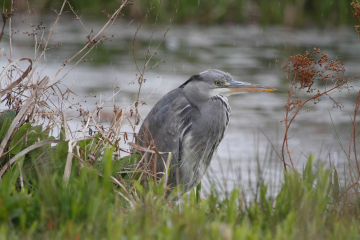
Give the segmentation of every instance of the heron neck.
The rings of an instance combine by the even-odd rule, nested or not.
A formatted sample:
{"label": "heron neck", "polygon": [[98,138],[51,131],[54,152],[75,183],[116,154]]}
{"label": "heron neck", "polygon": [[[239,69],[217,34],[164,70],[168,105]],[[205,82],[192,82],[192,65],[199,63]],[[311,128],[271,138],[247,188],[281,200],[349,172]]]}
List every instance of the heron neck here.
{"label": "heron neck", "polygon": [[199,90],[196,86],[186,86],[184,89],[184,94],[191,105],[195,107],[200,111],[201,109],[204,105],[207,102],[211,99],[208,93],[200,91]]}

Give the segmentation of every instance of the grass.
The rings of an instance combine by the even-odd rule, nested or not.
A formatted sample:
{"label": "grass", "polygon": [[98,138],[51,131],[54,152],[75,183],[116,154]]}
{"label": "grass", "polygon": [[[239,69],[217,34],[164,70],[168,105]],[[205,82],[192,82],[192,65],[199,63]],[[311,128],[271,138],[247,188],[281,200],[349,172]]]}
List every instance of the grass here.
{"label": "grass", "polygon": [[321,168],[314,170],[311,157],[302,174],[295,172],[285,173],[280,193],[274,199],[267,197],[267,187],[262,184],[257,202],[243,202],[238,189],[233,190],[229,197],[224,199],[213,193],[203,199],[198,199],[194,191],[184,196],[182,202],[172,202],[165,199],[163,186],[150,181],[144,186],[137,186],[138,199],[132,207],[118,194],[119,188],[110,182],[112,156],[110,149],[105,156],[103,163],[105,170],[101,178],[95,169],[83,168],[78,175],[75,168],[67,185],[65,185],[62,176],[64,168],[58,168],[54,171],[50,166],[35,167],[35,173],[26,181],[23,191],[18,190],[18,183],[11,181],[11,173],[4,176],[0,185],[0,219],[1,223],[0,234],[2,239],[129,239],[358,239],[360,234],[358,227],[358,203],[350,205],[338,204],[334,199],[330,170]]}

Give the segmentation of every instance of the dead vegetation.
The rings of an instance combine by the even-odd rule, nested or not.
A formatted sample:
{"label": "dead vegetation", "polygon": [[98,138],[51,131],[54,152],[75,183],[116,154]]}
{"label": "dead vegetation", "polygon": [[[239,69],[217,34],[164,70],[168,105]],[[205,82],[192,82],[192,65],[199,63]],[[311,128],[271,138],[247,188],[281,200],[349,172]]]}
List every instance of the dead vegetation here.
{"label": "dead vegetation", "polygon": [[[321,54],[320,49],[314,48],[312,54],[306,52],[303,54],[295,54],[288,59],[282,66],[287,78],[290,83],[290,89],[288,92],[287,104],[285,106],[285,118],[283,121],[285,125],[285,134],[281,150],[285,171],[287,168],[285,161],[285,151],[291,163],[291,167],[295,169],[289,148],[288,141],[293,136],[288,136],[290,127],[296,117],[305,105],[310,102],[316,105],[320,102],[322,97],[328,97],[333,103],[335,108],[341,108],[341,104],[330,95],[336,91],[340,91],[345,88],[350,89],[349,83],[357,77],[349,77],[345,76],[345,68],[343,62],[337,59],[333,60],[329,60],[328,54]],[[307,100],[301,100],[298,96],[302,94],[306,96]],[[317,60],[314,59],[319,53],[321,55]],[[310,111],[312,109],[307,107],[306,111]]]}
{"label": "dead vegetation", "polygon": [[[146,81],[145,76],[148,71],[162,63],[162,58],[154,64],[150,63],[170,28],[172,19],[164,32],[163,37],[157,44],[155,48],[152,47],[153,35],[157,30],[155,21],[144,61],[143,66],[136,57],[136,51],[135,44],[138,33],[147,19],[147,14],[138,25],[133,41],[133,47],[134,63],[138,71],[134,79],[129,79],[128,84],[137,83],[139,87],[136,101],[130,106],[113,105],[114,118],[105,124],[99,118],[105,103],[111,103],[112,99],[121,92],[123,88],[115,89],[113,95],[96,105],[96,110],[92,112],[83,108],[80,102],[75,104],[69,100],[74,93],[68,87],[64,92],[59,86],[64,78],[81,62],[85,61],[89,53],[98,45],[116,39],[117,35],[110,35],[109,31],[122,15],[122,10],[126,7],[131,7],[133,1],[123,0],[121,5],[112,14],[106,13],[108,20],[99,31],[95,32],[84,24],[72,7],[69,2],[65,0],[60,10],[55,10],[56,19],[50,29],[46,29],[42,24],[31,24],[32,8],[25,14],[26,18],[22,22],[28,25],[31,30],[22,33],[34,38],[35,52],[33,59],[27,58],[13,59],[12,52],[12,34],[8,34],[9,40],[10,56],[6,56],[9,63],[2,71],[0,76],[1,88],[1,103],[6,105],[9,110],[3,113],[5,123],[0,133],[0,155],[1,163],[0,179],[9,169],[19,168],[22,178],[22,168],[30,168],[35,164],[44,164],[55,159],[43,153],[32,154],[41,147],[46,147],[50,152],[54,151],[57,158],[65,160],[63,178],[68,183],[72,171],[85,167],[98,169],[101,176],[103,170],[98,168],[99,162],[108,148],[113,150],[113,164],[117,166],[112,181],[121,188],[119,192],[132,206],[136,198],[136,191],[132,183],[135,180],[140,182],[144,179],[153,178],[153,174],[149,169],[149,162],[144,162],[145,156],[139,158],[135,155],[126,157],[122,156],[131,154],[130,150],[120,147],[120,142],[133,143],[136,131],[136,127],[140,122],[141,118],[138,111],[139,104],[144,104],[140,98],[141,86]],[[49,47],[53,32],[66,11],[71,13],[83,28],[87,41],[74,55],[66,58],[54,75],[41,77],[41,70],[38,65],[43,61],[46,54],[55,48],[61,48],[62,44]],[[69,127],[68,109],[76,110],[80,115],[76,118],[82,122],[81,130],[75,131]],[[11,10],[3,12],[3,26],[0,38],[4,35],[5,27],[8,23],[10,33],[12,31],[11,20],[16,14],[16,9],[13,4]],[[147,154],[151,154],[154,158],[158,153],[156,149],[142,149]],[[125,124],[131,126],[132,132],[123,132],[122,128]],[[22,69],[20,62],[28,62],[28,68]],[[55,96],[59,105],[49,99]],[[177,6],[175,4],[174,17],[176,13]],[[157,10],[162,5],[160,0]],[[148,11],[156,11],[151,7]],[[131,147],[138,147],[132,143]]]}

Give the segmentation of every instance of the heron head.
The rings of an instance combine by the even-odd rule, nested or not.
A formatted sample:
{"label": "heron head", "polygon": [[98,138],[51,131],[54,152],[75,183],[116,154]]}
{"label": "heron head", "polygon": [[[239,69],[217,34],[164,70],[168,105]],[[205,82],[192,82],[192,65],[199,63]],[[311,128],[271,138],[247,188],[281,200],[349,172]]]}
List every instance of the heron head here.
{"label": "heron head", "polygon": [[210,98],[216,95],[220,94],[224,96],[227,96],[249,92],[265,92],[272,91],[276,90],[276,89],[256,84],[244,82],[237,81],[233,80],[232,76],[228,73],[218,70],[214,69],[210,69],[192,77],[185,83],[180,87],[186,87],[188,91],[194,93],[192,94],[198,93],[199,97]]}

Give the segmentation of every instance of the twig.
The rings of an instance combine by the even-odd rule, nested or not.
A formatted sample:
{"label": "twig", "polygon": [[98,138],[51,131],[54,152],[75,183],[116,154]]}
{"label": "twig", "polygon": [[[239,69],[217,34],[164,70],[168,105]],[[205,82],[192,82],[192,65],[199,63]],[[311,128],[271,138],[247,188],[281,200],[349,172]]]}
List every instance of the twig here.
{"label": "twig", "polygon": [[[108,26],[110,24],[109,28],[106,30],[105,35],[107,32],[113,24],[117,16],[125,5],[126,5],[129,0],[124,0],[121,6],[116,10],[108,21],[93,38],[90,39],[84,47],[73,56],[65,61],[59,69],[51,79],[52,80],[56,77],[65,66],[82,52],[89,46],[92,44],[94,44],[93,45],[89,51],[69,70],[64,76],[78,64],[91,50],[92,49],[104,38],[102,37],[97,41],[95,41],[96,39]],[[67,1],[65,0],[64,3],[64,5]],[[62,6],[61,13],[63,9],[63,7]],[[55,26],[57,20],[54,25]]]}
{"label": "twig", "polygon": [[[290,124],[288,122],[288,117],[289,109],[288,107],[286,111],[285,122],[285,132],[284,139],[282,147],[282,155],[284,167],[285,171],[287,171],[285,159],[284,149],[285,145],[286,142],[287,144],[287,139],[288,139],[287,135]],[[290,102],[290,100],[292,92],[294,86],[295,76],[294,79],[291,85],[291,88],[289,92],[288,102]],[[295,169],[289,152],[288,148],[287,146],[288,153],[293,169]]]}
{"label": "twig", "polygon": [[132,153],[128,151],[117,146],[111,142],[109,138],[107,138],[104,132],[97,124],[93,118],[91,118],[91,119],[95,125],[95,126],[102,135],[102,136],[110,145],[116,149],[124,152],[130,153]]}
{"label": "twig", "polygon": [[[48,44],[50,40],[51,35],[61,16],[64,8],[67,1],[68,0],[64,0],[64,1],[61,8],[55,21],[51,29],[45,42],[45,45],[43,50],[36,63],[34,67],[34,70],[35,70],[40,62],[40,61],[44,55],[47,49]],[[34,71],[33,71],[29,78],[31,78],[34,73]]]}
{"label": "twig", "polygon": [[353,139],[353,144],[355,160],[358,172],[358,182],[360,178],[360,171],[359,164],[357,159],[356,148],[356,118],[360,105],[360,90],[357,97],[357,100],[354,112],[353,126],[351,134],[350,142],[349,147],[349,152],[348,156],[350,159],[351,149],[351,142]]}
{"label": "twig", "polygon": [[3,70],[0,75],[0,81],[1,83],[2,79],[6,74],[9,69],[18,62],[24,60],[28,60],[28,58],[23,58],[13,61],[11,61]]}
{"label": "twig", "polygon": [[[290,153],[287,143],[288,137],[287,139],[287,134],[291,124],[299,112],[303,107],[303,106],[311,100],[316,99],[322,96],[323,95],[327,94],[336,89],[338,89],[342,86],[346,84],[351,80],[349,78],[348,80],[338,85],[337,85],[330,89],[319,94],[313,96],[304,101],[301,105],[298,106],[295,112],[290,119],[289,121],[286,115],[285,120],[286,130],[285,128],[285,133],[282,150],[283,158],[284,160],[284,144],[286,144],[288,153],[291,161]],[[294,167],[292,160],[291,162],[294,169]],[[290,98],[290,92],[289,94],[289,100]],[[287,113],[285,113],[288,114],[288,110],[287,109]]]}
{"label": "twig", "polygon": [[8,64],[6,68],[5,68],[1,74],[0,78],[0,82],[1,82],[3,75],[4,72],[5,74],[8,68],[9,67],[13,66],[16,62],[24,60],[28,60],[30,63],[30,64],[27,69],[17,80],[13,82],[9,85],[8,85],[6,89],[0,91],[0,98],[1,98],[10,91],[16,86],[29,74],[32,69],[32,63],[31,59],[27,58],[22,58],[14,62],[11,62],[14,64]]}
{"label": "twig", "polygon": [[3,36],[6,23],[6,22],[8,15],[7,17],[8,12],[7,14],[7,9],[5,9],[5,13],[2,14],[3,24],[2,29],[0,35],[0,41],[1,43],[2,36]]}
{"label": "twig", "polygon": [[130,143],[126,143],[130,146],[141,151],[147,152],[150,153],[155,153],[153,154],[157,153],[162,155],[172,153],[170,152],[160,152],[150,149],[146,149],[148,148],[143,147],[131,142],[128,142]]}
{"label": "twig", "polygon": [[[9,23],[9,48],[10,56],[10,60],[12,60],[12,36],[11,32],[12,28],[12,19],[10,16]],[[13,4],[13,0],[12,0],[11,5],[11,12],[12,10]]]}

